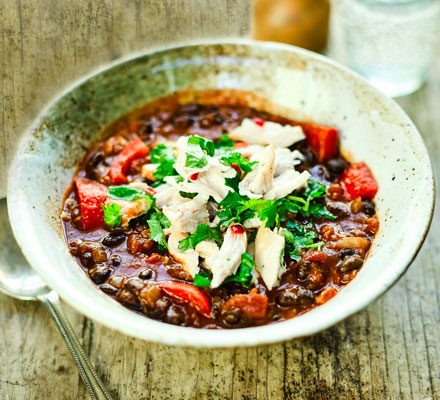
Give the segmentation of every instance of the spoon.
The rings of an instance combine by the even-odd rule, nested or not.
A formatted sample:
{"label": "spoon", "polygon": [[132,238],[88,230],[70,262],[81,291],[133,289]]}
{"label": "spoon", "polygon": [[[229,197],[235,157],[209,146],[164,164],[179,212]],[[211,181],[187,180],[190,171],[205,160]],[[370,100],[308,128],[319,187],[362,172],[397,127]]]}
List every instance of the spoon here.
{"label": "spoon", "polygon": [[14,237],[11,229],[7,212],[6,199],[0,200],[0,235],[0,291],[14,298],[22,300],[39,301],[43,303],[50,313],[66,344],[78,368],[80,374],[91,396],[95,400],[112,400],[112,398],[105,388],[82,348],[70,324],[62,310],[58,294],[49,288],[29,265],[22,253]]}

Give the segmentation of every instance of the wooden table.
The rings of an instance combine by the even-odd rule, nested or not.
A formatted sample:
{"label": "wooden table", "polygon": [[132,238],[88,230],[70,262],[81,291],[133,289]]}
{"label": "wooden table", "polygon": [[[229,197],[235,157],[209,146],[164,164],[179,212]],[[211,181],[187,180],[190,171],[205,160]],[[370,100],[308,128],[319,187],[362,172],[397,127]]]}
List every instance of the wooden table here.
{"label": "wooden table", "polygon": [[[156,345],[129,338],[90,321],[66,306],[66,310],[92,361],[115,397],[122,399],[367,399],[440,399],[440,308],[439,303],[440,271],[436,258],[440,252],[440,217],[437,208],[431,230],[424,247],[405,277],[379,300],[355,316],[326,331],[309,338],[266,347],[217,351],[184,349]],[[174,38],[245,34],[248,28],[246,1],[195,0],[161,1],[72,1],[2,0],[0,4],[0,59],[1,70],[0,123],[4,130],[3,149],[34,116],[43,103],[70,80],[79,76],[97,64],[150,44],[164,42]],[[41,306],[16,301],[0,295],[0,399],[56,399],[74,400],[88,398],[72,360],[50,319]],[[421,130],[434,161],[437,177],[440,171],[440,57],[426,87],[415,94],[399,101]],[[166,17],[171,23],[160,23]]]}

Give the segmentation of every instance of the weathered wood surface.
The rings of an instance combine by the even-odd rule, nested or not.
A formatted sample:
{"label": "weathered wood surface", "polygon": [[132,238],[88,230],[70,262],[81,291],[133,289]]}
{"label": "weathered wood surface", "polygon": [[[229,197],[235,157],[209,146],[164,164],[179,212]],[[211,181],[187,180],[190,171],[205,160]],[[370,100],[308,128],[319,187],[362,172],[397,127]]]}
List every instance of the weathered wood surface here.
{"label": "weathered wood surface", "polygon": [[0,197],[5,195],[6,169],[19,135],[35,118],[45,104],[57,93],[67,85],[98,66],[132,52],[170,42],[213,37],[240,36],[247,34],[249,26],[249,0],[27,0],[0,0],[0,120]]}
{"label": "weathered wood surface", "polygon": [[[328,330],[312,337],[272,346],[221,351],[182,349],[156,345],[129,338],[90,321],[66,306],[67,312],[91,359],[111,391],[118,399],[391,399],[440,399],[440,310],[439,303],[440,271],[436,257],[440,254],[440,213],[437,208],[430,233],[424,247],[407,274],[383,297],[364,311]],[[0,99],[0,114],[8,144],[24,121],[29,121],[52,93],[96,64],[155,42],[163,42],[175,36],[180,39],[212,34],[239,34],[245,31],[243,1],[205,1],[93,2],[84,10],[81,5],[86,1],[4,1],[0,2],[0,20],[3,25],[0,38],[0,59],[3,95]],[[88,398],[75,367],[49,317],[40,305],[18,302],[0,294],[0,399],[58,399],[75,400]],[[421,130],[433,158],[436,176],[440,171],[440,57],[427,86],[417,93],[400,101]],[[156,23],[153,16],[166,14],[173,23],[151,28]],[[178,18],[193,15],[192,22],[182,26]],[[201,5],[207,3],[215,7],[201,10]],[[201,19],[203,13],[207,13],[210,23]],[[228,7],[237,11],[226,17]]]}

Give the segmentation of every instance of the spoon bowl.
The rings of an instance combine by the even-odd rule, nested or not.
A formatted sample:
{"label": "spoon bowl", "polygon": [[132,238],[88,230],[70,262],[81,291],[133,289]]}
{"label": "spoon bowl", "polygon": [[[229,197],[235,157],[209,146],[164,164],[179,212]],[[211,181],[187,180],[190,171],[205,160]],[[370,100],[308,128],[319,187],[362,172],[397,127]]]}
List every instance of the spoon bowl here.
{"label": "spoon bowl", "polygon": [[0,200],[0,224],[3,228],[0,232],[0,291],[9,296],[22,300],[41,301],[46,307],[50,313],[76,363],[82,378],[87,387],[91,396],[95,400],[112,400],[110,396],[90,363],[61,307],[57,293],[49,288],[34,270],[29,265],[16,241],[12,232],[8,217],[6,199]]}
{"label": "spoon bowl", "polygon": [[8,219],[6,203],[6,199],[0,201],[0,223],[3,228],[0,232],[0,261],[0,291],[9,296],[22,300],[38,300],[38,296],[50,293],[50,289],[30,266],[23,255],[13,235]]}

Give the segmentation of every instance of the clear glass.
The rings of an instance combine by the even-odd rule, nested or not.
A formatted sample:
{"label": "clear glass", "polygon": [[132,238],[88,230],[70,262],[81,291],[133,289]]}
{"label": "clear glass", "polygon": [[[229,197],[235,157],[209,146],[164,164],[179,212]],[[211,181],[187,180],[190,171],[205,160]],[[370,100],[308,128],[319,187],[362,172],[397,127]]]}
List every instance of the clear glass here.
{"label": "clear glass", "polygon": [[440,41],[440,0],[341,0],[336,5],[336,10],[334,22],[338,38],[337,46],[343,46],[338,52],[347,65],[362,75],[374,85],[390,96],[395,97],[411,93],[418,89],[426,79],[436,48]]}

